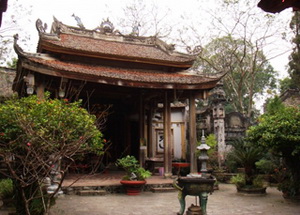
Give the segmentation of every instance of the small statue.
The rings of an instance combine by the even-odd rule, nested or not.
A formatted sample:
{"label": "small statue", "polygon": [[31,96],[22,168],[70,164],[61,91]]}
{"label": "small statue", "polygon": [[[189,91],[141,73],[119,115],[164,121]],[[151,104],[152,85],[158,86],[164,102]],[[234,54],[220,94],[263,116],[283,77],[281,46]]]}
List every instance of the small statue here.
{"label": "small statue", "polygon": [[132,29],[132,31],[130,35],[135,36],[139,36],[139,29],[141,26],[142,25],[139,24],[135,25]]}
{"label": "small statue", "polygon": [[76,21],[78,26],[82,29],[86,29],[85,28],[80,18],[73,13],[72,16],[73,17],[74,17]]}
{"label": "small statue", "polygon": [[130,180],[137,180],[137,178],[136,174],[132,172],[130,178]]}

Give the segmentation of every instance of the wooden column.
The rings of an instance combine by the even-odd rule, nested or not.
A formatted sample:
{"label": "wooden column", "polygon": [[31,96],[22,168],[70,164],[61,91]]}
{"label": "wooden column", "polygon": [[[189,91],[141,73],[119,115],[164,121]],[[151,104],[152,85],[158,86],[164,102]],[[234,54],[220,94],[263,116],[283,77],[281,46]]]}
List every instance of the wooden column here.
{"label": "wooden column", "polygon": [[152,123],[153,113],[153,109],[152,104],[149,109],[149,111],[147,117],[147,143],[148,149],[147,153],[148,152],[147,156],[151,158],[152,157],[154,156],[154,152],[153,139],[153,134]]}
{"label": "wooden column", "polygon": [[36,88],[36,93],[39,100],[44,100],[44,95],[45,87],[43,83],[44,82],[38,82]]}
{"label": "wooden column", "polygon": [[139,156],[140,166],[143,167],[145,166],[145,158],[146,146],[144,134],[145,128],[144,129],[145,117],[145,113],[143,97],[142,91],[140,94],[139,101],[139,138],[140,144],[139,142],[140,147],[139,152]]}
{"label": "wooden column", "polygon": [[171,110],[170,103],[168,100],[168,96],[167,92],[165,92],[164,101],[164,113],[163,117],[164,135],[164,175],[167,179],[168,178],[172,176],[172,154],[171,135]]}
{"label": "wooden column", "polygon": [[196,135],[196,112],[195,99],[195,95],[191,92],[189,99],[189,135],[190,153],[190,163],[191,161],[190,168],[190,173],[193,174],[197,174],[197,159],[195,155],[196,149],[196,140],[197,142]]}

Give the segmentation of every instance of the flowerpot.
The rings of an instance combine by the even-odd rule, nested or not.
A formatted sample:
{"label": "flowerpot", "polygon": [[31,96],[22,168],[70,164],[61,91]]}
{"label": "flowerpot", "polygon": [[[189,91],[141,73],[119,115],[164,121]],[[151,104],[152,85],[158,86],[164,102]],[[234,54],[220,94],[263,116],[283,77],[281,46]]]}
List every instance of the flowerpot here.
{"label": "flowerpot", "polygon": [[145,179],[144,181],[135,181],[121,180],[120,182],[124,187],[127,195],[139,195],[143,187],[146,183]]}
{"label": "flowerpot", "polygon": [[239,193],[244,194],[248,194],[252,195],[250,194],[259,195],[265,195],[266,193],[266,189],[268,188],[264,187],[260,188],[252,187],[254,188],[249,187],[251,188],[247,187],[237,187],[238,194]]}

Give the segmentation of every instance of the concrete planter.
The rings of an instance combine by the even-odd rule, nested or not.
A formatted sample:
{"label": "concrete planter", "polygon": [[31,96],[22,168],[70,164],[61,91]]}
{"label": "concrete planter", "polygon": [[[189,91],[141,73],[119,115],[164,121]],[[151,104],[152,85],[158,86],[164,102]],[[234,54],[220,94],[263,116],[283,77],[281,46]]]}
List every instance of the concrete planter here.
{"label": "concrete planter", "polygon": [[258,195],[265,195],[266,193],[266,191],[267,187],[260,188],[256,188],[242,187],[237,187],[237,192],[241,194],[246,194],[253,195],[251,194]]}

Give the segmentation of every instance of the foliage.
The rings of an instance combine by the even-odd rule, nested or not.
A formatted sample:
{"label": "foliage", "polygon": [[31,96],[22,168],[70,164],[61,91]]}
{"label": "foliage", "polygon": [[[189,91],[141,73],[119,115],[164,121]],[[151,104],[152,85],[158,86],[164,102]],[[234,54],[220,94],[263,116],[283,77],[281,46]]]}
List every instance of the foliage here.
{"label": "foliage", "polygon": [[[207,163],[210,169],[211,168],[215,170],[218,169],[219,165],[218,164],[218,155],[217,146],[217,142],[216,138],[214,134],[209,134],[206,138],[206,144],[211,148],[207,151],[209,158],[208,163]],[[197,150],[196,153],[196,154],[197,159],[200,155],[200,150]],[[198,141],[197,144],[199,146],[201,145],[201,141]],[[198,166],[199,172],[200,170],[200,166]]]}
{"label": "foliage", "polygon": [[0,197],[1,199],[5,199],[9,198],[10,199],[12,198],[14,193],[13,186],[13,181],[10,179],[1,179],[0,182]]}
{"label": "foliage", "polygon": [[[65,164],[58,173],[62,179],[58,187],[60,187],[67,169],[72,162],[75,155],[87,152],[92,152],[101,155],[103,146],[102,134],[97,127],[95,123],[96,118],[80,107],[80,102],[69,103],[67,100],[49,99],[49,95],[47,92],[45,98],[41,100],[34,96],[19,99],[15,98],[6,101],[0,105],[0,158],[4,161],[8,168],[9,172],[8,176],[14,180],[18,202],[17,206],[27,215],[34,214],[30,209],[35,199],[41,198],[44,202],[43,207],[43,212],[47,212],[55,193],[46,197],[44,192],[40,192],[43,182],[46,177],[51,177],[52,171],[58,171],[55,166],[63,160]],[[5,171],[0,173],[7,174]]]}
{"label": "foliage", "polygon": [[15,69],[17,68],[17,64],[18,60],[17,58],[11,58],[13,59],[9,62],[7,62],[7,64],[8,68]]}
{"label": "foliage", "polygon": [[242,113],[246,113],[246,116],[251,117],[253,114],[253,106],[254,102],[253,99],[258,95],[263,93],[264,89],[271,88],[275,88],[276,79],[275,78],[276,73],[264,55],[262,50],[257,47],[249,41],[246,41],[242,38],[235,38],[229,35],[215,39],[205,46],[199,56],[197,61],[200,71],[205,73],[226,72],[227,74],[224,78],[224,89],[226,96],[230,101],[230,109]]}
{"label": "foliage", "polygon": [[235,176],[231,177],[230,182],[234,184],[239,187],[244,187],[246,183],[245,176],[242,174],[238,174]]}
{"label": "foliage", "polygon": [[127,156],[117,160],[116,163],[116,165],[124,169],[126,173],[126,174],[123,178],[123,179],[128,180],[144,180],[149,177],[151,176],[151,172],[147,170],[146,170],[139,165],[138,162],[134,156],[131,156],[127,155]]}
{"label": "foliage", "polygon": [[292,79],[289,77],[285,77],[285,78],[280,80],[279,82],[280,94],[282,94],[287,90],[291,88],[292,84]]}
{"label": "foliage", "polygon": [[281,100],[278,96],[276,96],[273,98],[268,100],[267,105],[267,110],[268,114],[275,114],[276,112],[281,110],[285,108],[285,107]]}
{"label": "foliage", "polygon": [[[262,115],[259,119],[259,124],[255,126],[250,127],[248,133],[248,140],[250,141],[258,147],[262,147],[270,151],[274,155],[282,157],[285,165],[288,170],[292,174],[289,180],[289,184],[295,185],[300,183],[300,171],[299,167],[300,159],[300,109],[295,107],[285,107],[283,108],[278,108],[278,110]],[[299,189],[296,193],[300,193]]]}
{"label": "foliage", "polygon": [[276,112],[272,114],[266,114],[262,115],[259,119],[259,124],[250,128],[248,132],[248,139],[252,141],[257,143],[257,145],[269,148],[274,152],[283,156],[295,157],[300,155],[300,113],[299,108],[289,107],[285,107],[282,109],[280,109]]}
{"label": "foliage", "polygon": [[264,180],[262,175],[257,175],[253,180],[253,186],[257,188],[261,188],[264,187]]}
{"label": "foliage", "polygon": [[294,33],[294,37],[293,41],[294,45],[293,51],[290,56],[289,68],[289,72],[291,79],[290,78],[291,81],[289,87],[292,88],[300,88],[300,13],[299,11],[295,11],[291,21],[290,23],[290,27]]}
{"label": "foliage", "polygon": [[255,163],[261,159],[263,157],[264,153],[259,147],[255,147],[248,142],[244,139],[239,139],[237,140],[232,142],[233,150],[227,154],[227,159],[235,161],[239,164],[244,168],[245,168],[245,175],[246,185],[252,185],[255,174]]}
{"label": "foliage", "polygon": [[256,166],[258,170],[260,170],[262,173],[269,174],[273,173],[276,166],[276,165],[273,161],[265,159],[266,158],[264,158],[260,160],[255,163]]}
{"label": "foliage", "polygon": [[280,50],[282,47],[282,41],[285,35],[286,29],[286,24],[282,24],[280,18],[270,14],[262,13],[254,2],[249,0],[241,1],[231,0],[229,1],[221,1],[208,12],[211,21],[206,23],[208,26],[207,35],[201,37],[202,33],[199,32],[198,25],[193,28],[194,37],[199,41],[192,38],[182,42],[189,47],[193,44],[197,44],[196,48],[189,53],[193,54],[198,53],[198,61],[196,65],[201,73],[222,73],[226,72],[227,74],[224,78],[224,88],[228,102],[225,107],[225,111],[234,111],[242,113],[249,119],[253,119],[256,113],[255,108],[255,98],[259,97],[267,91],[276,87],[276,77],[277,73],[269,63],[271,59],[279,56],[287,52]]}
{"label": "foliage", "polygon": [[300,185],[299,183],[286,179],[287,180],[285,180],[280,183],[279,184],[277,188],[278,188],[278,190],[282,191],[286,196],[287,197],[293,198],[294,197],[299,195]]}
{"label": "foliage", "polygon": [[[0,31],[0,41],[1,45],[0,50],[0,64],[3,66],[8,66],[9,68],[13,68],[14,62],[14,57],[16,54],[13,49],[13,35],[17,34],[21,34],[23,39],[21,41],[24,46],[28,47],[30,40],[30,35],[24,28],[24,23],[25,17],[31,14],[32,10],[32,6],[29,4],[24,4],[19,1],[8,1],[8,7],[9,9],[5,12],[5,16],[3,16],[2,23]],[[11,58],[12,62],[8,62]],[[31,22],[30,20],[27,21]]]}
{"label": "foliage", "polygon": [[234,184],[238,187],[241,188],[245,187],[252,188],[263,188],[264,186],[264,181],[262,176],[258,175],[256,175],[253,179],[253,183],[250,185],[246,183],[246,175],[244,174],[238,174],[235,176],[231,177],[230,182]]}

